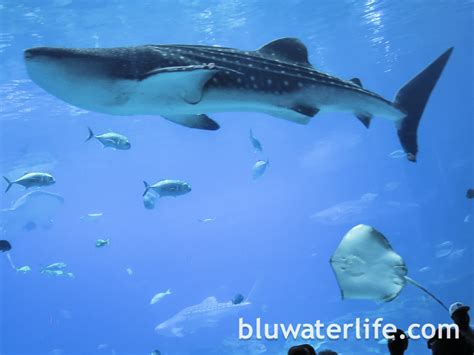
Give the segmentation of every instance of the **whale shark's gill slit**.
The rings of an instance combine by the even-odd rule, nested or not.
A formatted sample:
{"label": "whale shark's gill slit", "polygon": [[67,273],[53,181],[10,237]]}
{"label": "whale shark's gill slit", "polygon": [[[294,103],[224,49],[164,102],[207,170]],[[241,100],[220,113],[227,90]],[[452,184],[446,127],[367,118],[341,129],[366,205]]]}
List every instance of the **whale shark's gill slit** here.
{"label": "whale shark's gill slit", "polygon": [[222,70],[213,63],[203,65],[196,65],[176,67],[171,67],[159,68],[146,73],[144,79],[140,80],[140,87],[143,92],[155,91],[160,89],[166,90],[167,94],[175,98],[179,98],[188,104],[195,105],[201,101],[203,94],[203,89],[205,85],[214,75]]}
{"label": "whale shark's gill slit", "polygon": [[206,63],[208,64],[199,65],[177,66],[165,67],[157,68],[145,73],[139,80],[144,80],[148,78],[156,75],[169,73],[188,72],[202,70],[219,70],[216,68],[214,63]]}

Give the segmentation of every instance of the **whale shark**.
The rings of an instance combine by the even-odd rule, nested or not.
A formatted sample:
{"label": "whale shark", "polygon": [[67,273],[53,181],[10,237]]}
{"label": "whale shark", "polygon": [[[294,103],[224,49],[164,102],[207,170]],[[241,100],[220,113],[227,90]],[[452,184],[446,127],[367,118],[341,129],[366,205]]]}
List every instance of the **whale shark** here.
{"label": "whale shark", "polygon": [[247,51],[224,47],[200,45],[149,45],[109,48],[69,48],[37,47],[24,50],[24,57],[28,74],[34,82],[49,93],[70,104],[86,110],[113,115],[158,115],[170,121],[187,127],[208,130],[216,130],[220,128],[219,124],[207,115],[219,112],[259,112],[301,124],[308,124],[317,113],[330,112],[345,112],[353,114],[368,128],[373,117],[381,117],[393,122],[408,160],[415,162],[418,151],[417,134],[419,123],[427,102],[454,48],[447,50],[401,88],[392,101],[364,88],[359,78],[344,80],[317,70],[309,63],[307,47],[297,38],[282,38],[273,41],[256,50]]}
{"label": "whale shark", "polygon": [[218,302],[216,298],[212,296],[204,299],[201,303],[184,308],[172,317],[156,326],[155,331],[160,335],[175,337],[183,337],[186,335],[191,334],[202,328],[214,327],[218,325],[219,320],[227,316],[237,313],[244,308],[248,307],[251,303],[247,300],[238,304],[231,303],[233,301],[223,302]]}

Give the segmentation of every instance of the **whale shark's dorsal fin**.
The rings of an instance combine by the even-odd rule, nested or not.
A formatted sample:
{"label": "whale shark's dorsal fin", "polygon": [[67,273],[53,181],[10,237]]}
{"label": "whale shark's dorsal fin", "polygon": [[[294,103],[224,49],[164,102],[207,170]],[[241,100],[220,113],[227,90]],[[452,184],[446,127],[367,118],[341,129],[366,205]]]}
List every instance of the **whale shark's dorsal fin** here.
{"label": "whale shark's dorsal fin", "polygon": [[299,39],[293,38],[282,38],[273,41],[261,47],[258,51],[261,54],[287,62],[293,63],[309,67],[312,67],[308,60],[308,51],[306,47]]}
{"label": "whale shark's dorsal fin", "polygon": [[201,305],[214,305],[218,303],[216,297],[212,296],[208,297],[201,302]]}
{"label": "whale shark's dorsal fin", "polygon": [[348,80],[361,88],[363,87],[361,80],[358,78],[351,78],[353,79]]}

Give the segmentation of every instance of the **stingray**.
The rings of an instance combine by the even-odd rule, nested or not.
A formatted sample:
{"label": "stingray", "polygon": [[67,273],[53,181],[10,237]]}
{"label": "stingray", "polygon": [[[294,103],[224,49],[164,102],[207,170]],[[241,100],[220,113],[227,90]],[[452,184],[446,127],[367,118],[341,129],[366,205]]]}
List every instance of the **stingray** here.
{"label": "stingray", "polygon": [[414,280],[407,276],[408,270],[401,256],[396,253],[384,235],[371,226],[361,224],[352,228],[344,237],[330,260],[331,265],[335,273],[343,299],[364,299],[381,300],[387,302],[396,298],[408,282],[426,293],[447,310],[446,305],[425,288]]}
{"label": "stingray", "polygon": [[63,197],[57,194],[52,193],[40,190],[34,190],[23,195],[14,202],[10,208],[0,210],[0,229],[10,234],[15,234],[26,230],[31,231],[38,227],[46,229],[51,227],[54,217],[60,209],[64,201]]}

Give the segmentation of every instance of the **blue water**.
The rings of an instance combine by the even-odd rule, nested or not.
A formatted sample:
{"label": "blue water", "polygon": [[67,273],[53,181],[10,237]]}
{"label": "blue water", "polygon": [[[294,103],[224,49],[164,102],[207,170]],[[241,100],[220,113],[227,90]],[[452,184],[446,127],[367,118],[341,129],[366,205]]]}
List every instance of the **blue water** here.
{"label": "blue water", "polygon": [[[0,1],[0,173],[15,179],[32,168],[53,174],[58,183],[43,190],[63,195],[65,201],[51,227],[7,232],[0,238],[12,241],[11,260],[18,266],[29,265],[33,270],[25,275],[12,270],[5,254],[0,256],[0,354],[5,355],[28,354],[148,354],[156,348],[164,354],[259,354],[285,354],[291,344],[284,341],[238,342],[237,319],[240,315],[250,322],[261,316],[268,323],[300,323],[380,315],[404,329],[412,322],[450,322],[447,311],[413,287],[407,286],[396,300],[389,303],[343,300],[328,261],[344,234],[357,223],[369,223],[384,233],[408,266],[409,274],[448,304],[458,301],[474,305],[473,254],[474,220],[473,201],[465,198],[467,188],[474,188],[473,35],[473,1],[299,1],[295,0],[251,1],[238,0],[107,2],[59,0],[49,1]],[[211,116],[222,125],[218,132],[190,130],[153,116],[117,117],[85,111],[68,105],[40,89],[27,77],[21,51],[34,46],[101,47],[172,43],[219,45],[251,50],[279,37],[298,37],[308,47],[312,64],[319,70],[345,78],[359,77],[366,88],[392,99],[398,88],[450,46],[456,48],[425,110],[419,131],[420,152],[416,164],[389,155],[401,148],[392,123],[376,118],[368,131],[350,114],[320,114],[306,127],[258,113],[224,113]],[[157,336],[153,328],[181,310],[213,295],[222,303],[239,293],[249,296],[252,305],[241,313],[224,318],[214,328],[203,328],[182,338]],[[193,186],[191,194],[160,200],[153,211],[143,208],[143,179],[152,182],[167,178],[184,180]],[[84,143],[89,125],[99,134],[111,130],[127,135],[132,143],[131,151],[104,150],[97,141]],[[386,353],[385,346],[373,341],[340,340],[321,345],[344,354]],[[64,261],[76,278],[50,277],[40,273],[41,266]],[[335,222],[314,217],[316,213],[352,200],[353,210],[340,209]],[[259,158],[271,160],[265,175],[252,181],[252,166]],[[0,201],[4,210],[25,192],[21,187],[15,185]],[[251,128],[265,149],[260,155],[254,153],[247,135]],[[408,354],[427,354],[426,341],[411,341]],[[154,294],[170,288],[174,293],[152,307],[149,303]],[[102,212],[103,218],[93,222],[81,220],[81,215]],[[111,239],[111,245],[98,250],[94,240],[105,237]],[[441,257],[438,244],[450,241],[453,249]],[[361,204],[361,195],[376,194],[374,203]],[[204,218],[216,218],[211,224],[198,222]]]}

